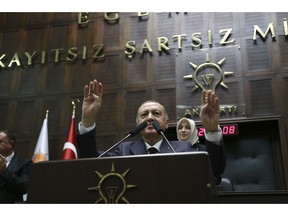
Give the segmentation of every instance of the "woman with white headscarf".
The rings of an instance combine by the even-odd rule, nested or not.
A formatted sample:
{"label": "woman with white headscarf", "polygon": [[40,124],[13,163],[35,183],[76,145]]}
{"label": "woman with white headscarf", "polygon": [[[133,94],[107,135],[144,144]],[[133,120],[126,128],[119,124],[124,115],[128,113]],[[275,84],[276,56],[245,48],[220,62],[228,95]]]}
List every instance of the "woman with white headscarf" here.
{"label": "woman with white headscarf", "polygon": [[178,140],[189,142],[191,143],[191,148],[195,149],[197,151],[207,151],[206,146],[203,144],[199,143],[198,131],[197,130],[195,122],[191,119],[187,117],[183,117],[177,122],[176,131]]}
{"label": "woman with white headscarf", "polygon": [[197,143],[199,139],[197,133],[197,129],[194,121],[191,119],[185,117],[183,118],[182,118],[178,121],[176,129],[177,131],[177,136],[178,140],[190,142],[192,146]]}

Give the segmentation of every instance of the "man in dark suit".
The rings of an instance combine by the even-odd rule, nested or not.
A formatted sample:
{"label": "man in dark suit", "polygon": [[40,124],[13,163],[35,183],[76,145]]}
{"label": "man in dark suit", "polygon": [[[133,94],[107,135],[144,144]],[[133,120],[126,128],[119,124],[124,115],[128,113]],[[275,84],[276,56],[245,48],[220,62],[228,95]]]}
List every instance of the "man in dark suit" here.
{"label": "man in dark suit", "polygon": [[[160,135],[157,132],[153,126],[153,121],[157,121],[164,132],[168,127],[168,115],[165,108],[157,101],[150,100],[143,103],[138,109],[136,117],[136,124],[138,125],[145,121],[147,122],[147,126],[142,130],[140,132],[142,139],[138,141],[131,141],[122,143],[109,152],[108,152],[106,156],[116,156],[129,155],[150,154],[150,147],[154,147],[153,153],[172,153],[173,151],[165,139]],[[223,144],[222,132],[219,126],[219,116],[220,112],[218,99],[213,91],[203,91],[202,96],[202,106],[200,116],[203,125],[205,129],[205,135],[206,149],[209,154],[216,184],[219,184],[221,180],[221,175],[224,171],[226,163],[225,154]],[[95,157],[100,156],[95,143],[96,133],[96,126],[95,121],[99,110],[101,106],[103,91],[103,84],[95,80],[84,87],[84,96],[82,108],[82,119],[78,126],[78,135],[77,135],[80,157]],[[171,144],[175,152],[184,152],[195,151],[189,142],[179,141],[171,141]]]}
{"label": "man in dark suit", "polygon": [[32,164],[32,160],[25,159],[16,155],[13,149],[16,141],[14,133],[4,130],[3,132],[1,129],[0,134],[0,203],[19,203],[23,202],[23,195],[27,193],[30,169],[30,165]]}

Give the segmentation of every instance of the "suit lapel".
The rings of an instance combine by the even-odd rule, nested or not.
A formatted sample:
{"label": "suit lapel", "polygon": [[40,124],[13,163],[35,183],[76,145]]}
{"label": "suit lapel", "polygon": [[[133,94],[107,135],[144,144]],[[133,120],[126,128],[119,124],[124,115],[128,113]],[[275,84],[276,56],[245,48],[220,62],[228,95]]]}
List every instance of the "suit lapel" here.
{"label": "suit lapel", "polygon": [[[141,141],[135,141],[131,144],[130,149],[132,155],[145,154],[147,154],[146,147],[144,142],[141,138]],[[160,149],[160,153],[171,153],[173,152],[165,139],[163,139]],[[176,147],[174,142],[170,142],[170,143],[175,150]]]}
{"label": "suit lapel", "polygon": [[[172,153],[172,151],[170,147],[165,139],[163,139],[160,149],[160,152],[163,153]],[[173,147],[174,149],[174,146]]]}
{"label": "suit lapel", "polygon": [[141,138],[141,141],[135,141],[131,144],[130,148],[132,155],[145,154],[147,154],[146,147],[144,142]]}
{"label": "suit lapel", "polygon": [[9,164],[7,168],[8,169],[12,171],[17,167],[17,157],[14,155]]}

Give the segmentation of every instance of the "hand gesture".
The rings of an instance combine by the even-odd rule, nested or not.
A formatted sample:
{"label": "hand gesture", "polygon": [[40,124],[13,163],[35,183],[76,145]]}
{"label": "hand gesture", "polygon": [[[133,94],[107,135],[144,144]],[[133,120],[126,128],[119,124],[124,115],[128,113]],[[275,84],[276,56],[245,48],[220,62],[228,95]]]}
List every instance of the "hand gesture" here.
{"label": "hand gesture", "polygon": [[206,132],[213,131],[217,131],[219,122],[220,110],[219,104],[218,97],[215,96],[215,92],[211,90],[203,90],[202,93],[202,101],[201,99],[202,105],[200,113],[200,118],[202,123],[204,127]]}
{"label": "hand gesture", "polygon": [[87,85],[84,86],[84,95],[82,107],[82,126],[88,128],[86,127],[90,127],[95,123],[97,114],[101,106],[102,100],[103,91],[103,87],[102,83],[97,81],[98,80],[94,80],[89,83],[89,86]]}

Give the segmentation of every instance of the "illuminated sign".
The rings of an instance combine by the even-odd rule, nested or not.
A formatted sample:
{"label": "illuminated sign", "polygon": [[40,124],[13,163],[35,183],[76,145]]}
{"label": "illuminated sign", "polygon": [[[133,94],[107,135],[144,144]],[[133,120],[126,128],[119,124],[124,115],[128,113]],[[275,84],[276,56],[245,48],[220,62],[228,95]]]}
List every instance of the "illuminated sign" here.
{"label": "illuminated sign", "polygon": [[[220,125],[220,128],[221,126],[223,136],[231,136],[238,135],[238,124],[223,124],[225,125]],[[204,128],[202,127],[197,127],[198,132],[198,136],[201,137],[205,136],[204,135]]]}

